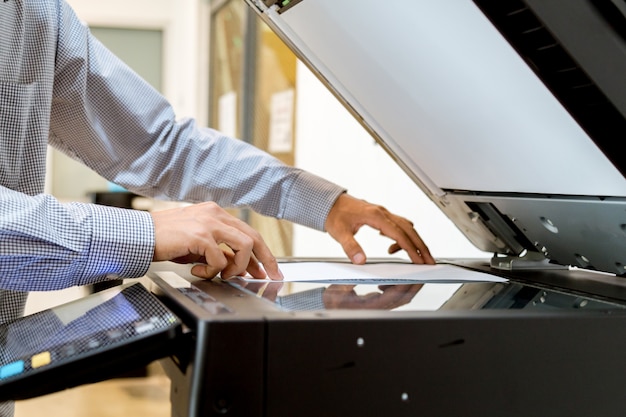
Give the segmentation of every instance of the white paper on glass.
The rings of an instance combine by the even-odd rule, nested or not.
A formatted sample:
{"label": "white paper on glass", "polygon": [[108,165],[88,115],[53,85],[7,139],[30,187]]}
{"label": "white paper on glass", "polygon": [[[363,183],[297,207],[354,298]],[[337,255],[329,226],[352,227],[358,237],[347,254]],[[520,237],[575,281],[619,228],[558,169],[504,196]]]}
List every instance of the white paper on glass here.
{"label": "white paper on glass", "polygon": [[[352,284],[366,283],[389,284],[438,283],[496,282],[507,282],[505,278],[448,264],[426,265],[393,262],[373,263],[362,265],[355,265],[350,263],[336,262],[285,262],[278,265],[284,276],[284,282],[312,282]],[[250,277],[243,278],[258,281]]]}

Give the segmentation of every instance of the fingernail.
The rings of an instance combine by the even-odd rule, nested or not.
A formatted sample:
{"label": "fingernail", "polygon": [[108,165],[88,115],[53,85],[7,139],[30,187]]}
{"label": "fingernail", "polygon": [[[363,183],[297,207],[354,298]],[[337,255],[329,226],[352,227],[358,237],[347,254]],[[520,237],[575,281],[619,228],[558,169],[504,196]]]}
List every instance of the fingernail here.
{"label": "fingernail", "polygon": [[356,253],[352,258],[352,262],[355,264],[361,264],[365,262],[365,255],[362,253]]}

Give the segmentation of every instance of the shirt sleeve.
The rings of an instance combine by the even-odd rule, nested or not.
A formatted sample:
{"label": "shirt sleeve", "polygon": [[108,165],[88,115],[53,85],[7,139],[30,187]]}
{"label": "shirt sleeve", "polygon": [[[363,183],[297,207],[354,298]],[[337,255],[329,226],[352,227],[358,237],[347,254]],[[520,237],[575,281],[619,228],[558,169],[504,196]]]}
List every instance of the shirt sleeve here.
{"label": "shirt sleeve", "polygon": [[172,200],[192,202],[213,201],[224,207],[248,207],[261,214],[302,224],[323,231],[326,217],[336,199],[344,189],[313,174],[284,164],[279,160],[241,140],[228,137],[213,129],[198,126],[193,119],[178,119],[167,100],[98,42],[66,5],[60,21],[51,124],[51,144],[84,163],[109,180],[141,195]]}
{"label": "shirt sleeve", "polygon": [[0,288],[21,291],[46,291],[77,285],[85,285],[100,281],[106,276],[139,277],[147,271],[153,254],[154,238],[151,216],[146,212],[82,203],[62,204],[49,195],[30,196],[0,187],[0,241],[3,247],[0,253]]}

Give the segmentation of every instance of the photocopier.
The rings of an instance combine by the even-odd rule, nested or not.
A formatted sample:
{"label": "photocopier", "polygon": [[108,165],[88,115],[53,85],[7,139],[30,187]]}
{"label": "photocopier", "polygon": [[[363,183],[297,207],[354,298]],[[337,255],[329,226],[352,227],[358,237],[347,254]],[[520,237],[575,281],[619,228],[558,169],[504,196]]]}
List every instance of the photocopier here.
{"label": "photocopier", "polygon": [[[626,165],[621,141],[626,139],[626,0],[244,0],[306,65],[473,244],[493,256],[485,259],[438,259],[438,264],[495,278],[468,282],[461,279],[443,282],[358,281],[266,282],[236,277],[203,281],[192,276],[187,265],[155,263],[145,277],[0,326],[0,400],[25,399],[112,377],[135,365],[160,360],[171,382],[172,417],[229,416],[263,417],[354,416],[543,416],[625,416],[626,392]],[[292,259],[284,263],[348,265],[344,259]],[[390,266],[405,263],[395,259],[373,260]]]}

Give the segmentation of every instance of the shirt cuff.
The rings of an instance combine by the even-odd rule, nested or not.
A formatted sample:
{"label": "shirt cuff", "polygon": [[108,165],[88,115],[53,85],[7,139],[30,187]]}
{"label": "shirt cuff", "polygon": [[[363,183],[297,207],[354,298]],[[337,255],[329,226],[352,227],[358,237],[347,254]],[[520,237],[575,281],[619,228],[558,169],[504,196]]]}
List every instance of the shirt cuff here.
{"label": "shirt cuff", "polygon": [[144,276],[152,262],[155,240],[152,218],[149,213],[144,211],[89,204],[92,221],[92,234],[91,245],[86,264],[78,285],[90,284],[102,280],[102,276],[113,275],[122,278],[134,278]]}
{"label": "shirt cuff", "polygon": [[292,222],[321,231],[325,230],[325,222],[329,212],[339,196],[347,190],[310,172],[302,171],[295,180],[289,192],[283,211],[283,218]]}

